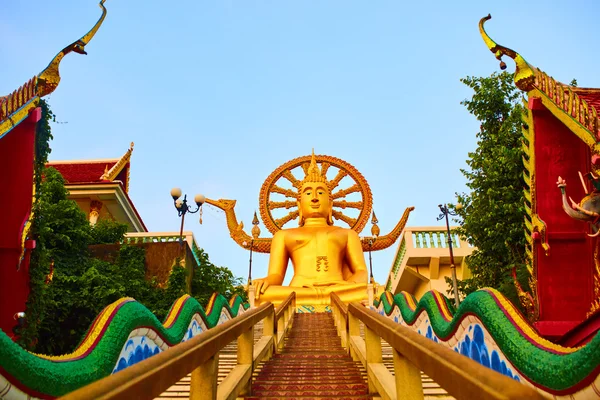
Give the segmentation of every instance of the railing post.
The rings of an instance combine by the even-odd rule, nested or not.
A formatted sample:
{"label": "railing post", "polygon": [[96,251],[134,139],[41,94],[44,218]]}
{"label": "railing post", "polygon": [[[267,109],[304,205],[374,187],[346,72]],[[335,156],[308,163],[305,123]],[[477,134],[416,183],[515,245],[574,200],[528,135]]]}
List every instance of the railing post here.
{"label": "railing post", "polygon": [[373,394],[377,393],[377,389],[373,381],[372,375],[369,371],[369,364],[374,363],[383,363],[382,355],[381,338],[371,329],[365,324],[364,328],[365,330],[366,363],[366,366],[368,378],[368,383],[369,393]]}
{"label": "railing post", "polygon": [[284,310],[284,317],[283,315],[284,323],[284,327],[283,336],[285,336],[286,331],[289,325],[289,312],[290,314],[289,304]]}
{"label": "railing post", "polygon": [[348,350],[349,346],[348,341],[347,322],[346,320],[342,318],[341,311],[340,313],[338,331],[340,333],[341,343],[342,347],[346,350]]}
{"label": "railing post", "polygon": [[[253,338],[254,331],[254,327],[252,326],[245,332],[240,335],[237,340],[237,364],[242,365],[251,365],[251,372],[254,368],[253,363],[254,337]],[[250,378],[244,388],[241,389],[240,395],[247,395],[251,394],[252,376],[251,374]]]}
{"label": "railing post", "polygon": [[269,336],[273,338],[273,354],[277,352],[277,339],[274,321],[275,315],[274,311],[268,315],[268,316],[264,318],[263,327],[263,336]]}
{"label": "railing post", "polygon": [[278,353],[282,350],[284,341],[283,339],[285,331],[285,319],[283,316],[278,319],[277,324],[277,333],[275,337],[276,341],[275,340],[275,345]]}
{"label": "railing post", "polygon": [[[348,342],[352,341],[351,340],[351,336],[360,336],[360,327],[358,318],[357,318],[349,312],[348,314],[349,330]],[[350,351],[350,354],[354,361],[360,361],[358,356],[353,348],[353,346],[349,343],[348,347]]]}
{"label": "railing post", "polygon": [[190,393],[190,400],[216,399],[217,390],[218,364],[219,354],[218,351],[216,354],[205,362],[194,369],[191,374]]}
{"label": "railing post", "polygon": [[248,284],[248,298],[250,306],[250,308],[255,308],[255,289],[254,285],[250,284],[249,286]]}
{"label": "railing post", "polygon": [[395,376],[396,392],[397,399],[401,400],[423,399],[424,395],[421,378],[421,373],[419,369],[395,349],[393,349],[394,371]]}

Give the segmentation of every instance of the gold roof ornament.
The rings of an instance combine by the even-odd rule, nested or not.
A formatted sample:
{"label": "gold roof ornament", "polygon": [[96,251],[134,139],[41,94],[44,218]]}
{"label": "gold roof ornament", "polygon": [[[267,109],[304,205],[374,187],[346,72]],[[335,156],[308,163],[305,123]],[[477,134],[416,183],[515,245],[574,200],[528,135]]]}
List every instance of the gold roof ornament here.
{"label": "gold roof ornament", "polygon": [[60,63],[64,56],[72,52],[75,52],[81,54],[86,54],[85,47],[94,36],[103,22],[106,15],[107,11],[104,5],[105,0],[101,0],[99,5],[102,10],[101,16],[99,19],[89,32],[76,41],[70,44],[63,49],[55,56],[47,67],[38,75],[37,84],[37,96],[42,97],[51,93],[56,89],[60,81],[59,67]]}
{"label": "gold roof ornament", "polygon": [[[100,179],[100,180],[104,180],[111,181],[115,180],[119,174],[123,169],[126,165],[126,164],[130,162],[132,152],[134,148],[134,142],[131,142],[129,148],[123,156],[109,169],[106,167],[104,172]],[[124,191],[128,192],[129,178],[129,170],[127,180],[125,183],[126,186]]]}
{"label": "gold roof ornament", "polygon": [[479,23],[479,31],[486,45],[500,62],[500,67],[502,70],[506,69],[506,65],[501,57],[505,55],[515,60],[516,68],[514,80],[517,87],[522,90],[529,91],[534,88],[535,78],[535,72],[533,67],[525,61],[525,59],[519,54],[513,50],[498,44],[490,38],[484,28],[484,23],[492,18],[490,14],[482,18]]}
{"label": "gold roof ornament", "polygon": [[106,0],[101,0],[99,4],[103,11],[101,17],[90,31],[80,39],[72,43],[59,52],[45,69],[39,74],[32,78],[18,89],[8,95],[0,96],[0,138],[7,133],[24,119],[32,109],[38,106],[40,98],[53,92],[60,82],[59,67],[60,62],[65,55],[73,51],[82,54],[86,54],[85,50],[85,46],[93,37],[102,23],[106,15],[106,9],[103,4]]}

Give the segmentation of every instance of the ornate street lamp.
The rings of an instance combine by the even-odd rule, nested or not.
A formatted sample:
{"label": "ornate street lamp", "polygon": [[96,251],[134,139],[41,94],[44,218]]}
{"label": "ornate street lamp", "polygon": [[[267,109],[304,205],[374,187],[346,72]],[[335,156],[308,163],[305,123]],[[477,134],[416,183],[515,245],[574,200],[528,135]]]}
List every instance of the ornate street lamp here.
{"label": "ornate street lamp", "polygon": [[[439,206],[441,213],[437,219],[439,221],[445,218],[447,230],[448,248],[449,248],[451,269],[452,274],[453,288],[455,300],[455,305],[458,310],[458,308],[460,303],[459,300],[457,283],[456,270],[454,260],[452,244],[452,240],[449,223],[449,215],[456,216],[456,212],[449,210],[447,204],[441,205],[437,205]],[[463,207],[460,203],[455,206],[456,211]]]}
{"label": "ornate street lamp", "polygon": [[201,194],[197,194],[194,199],[197,207],[194,211],[187,203],[187,195],[184,195],[183,200],[179,200],[182,195],[182,192],[180,188],[173,188],[170,193],[173,199],[175,208],[178,210],[178,216],[181,217],[181,223],[179,239],[181,247],[183,244],[183,240],[182,236],[183,232],[185,215],[187,213],[195,213],[200,211],[200,223],[202,223],[202,206],[205,201],[205,196]]}

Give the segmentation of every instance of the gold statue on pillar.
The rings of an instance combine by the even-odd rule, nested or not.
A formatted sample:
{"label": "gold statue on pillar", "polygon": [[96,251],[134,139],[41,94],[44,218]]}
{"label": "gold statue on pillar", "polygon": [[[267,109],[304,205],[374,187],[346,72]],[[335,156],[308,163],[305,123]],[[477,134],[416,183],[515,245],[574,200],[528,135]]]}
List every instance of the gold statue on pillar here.
{"label": "gold statue on pillar", "polygon": [[[253,280],[257,305],[268,300],[278,305],[293,291],[297,294],[297,304],[310,305],[322,305],[330,303],[330,293],[335,292],[346,302],[368,299],[367,286],[368,272],[365,264],[364,251],[375,251],[389,247],[395,242],[405,225],[412,207],[406,209],[403,216],[392,232],[379,238],[371,246],[359,237],[359,233],[367,223],[372,209],[372,194],[364,177],[351,165],[342,160],[328,156],[315,156],[314,151],[312,155],[294,159],[277,168],[264,182],[260,195],[260,214],[268,230],[275,235],[271,238],[253,237],[253,251],[270,253],[267,277]],[[211,200],[207,198],[206,203],[225,210],[231,237],[240,245],[251,240],[235,217],[233,200]],[[293,268],[294,274],[289,286],[282,286],[290,260]],[[298,227],[282,229],[285,223],[298,219]],[[304,178],[299,180],[293,173],[297,167],[302,167]],[[345,222],[350,228],[335,226],[334,219]],[[286,209],[291,211],[277,219],[273,214]],[[291,199],[277,202],[277,196]],[[328,170],[333,178],[329,180],[327,176]]]}

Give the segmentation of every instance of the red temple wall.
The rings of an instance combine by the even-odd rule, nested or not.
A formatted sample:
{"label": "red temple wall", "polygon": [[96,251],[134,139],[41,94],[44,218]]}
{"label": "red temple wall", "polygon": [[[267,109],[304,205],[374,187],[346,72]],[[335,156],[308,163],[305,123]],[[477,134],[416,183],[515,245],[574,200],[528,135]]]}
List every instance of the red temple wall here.
{"label": "red temple wall", "polygon": [[572,219],[563,210],[560,189],[556,186],[559,175],[567,181],[567,195],[579,202],[585,195],[578,173],[585,174],[590,171],[590,151],[586,145],[545,108],[533,105],[533,116],[535,135],[535,159],[537,214],[546,223],[548,241],[550,249],[547,257],[539,242],[536,248],[537,258],[537,282],[540,317],[536,325],[542,334],[558,335],[562,334],[579,322],[583,321],[592,301],[593,287],[593,239],[588,237],[589,227],[586,223]]}
{"label": "red temple wall", "polygon": [[34,155],[36,124],[41,115],[41,108],[36,108],[30,112],[29,116],[0,139],[0,181],[2,185],[0,201],[0,328],[10,336],[16,322],[13,316],[18,312],[25,311],[25,305],[29,292],[29,275],[28,262],[23,262],[18,270],[17,268],[21,250],[21,235],[23,224],[31,210],[33,190]]}

